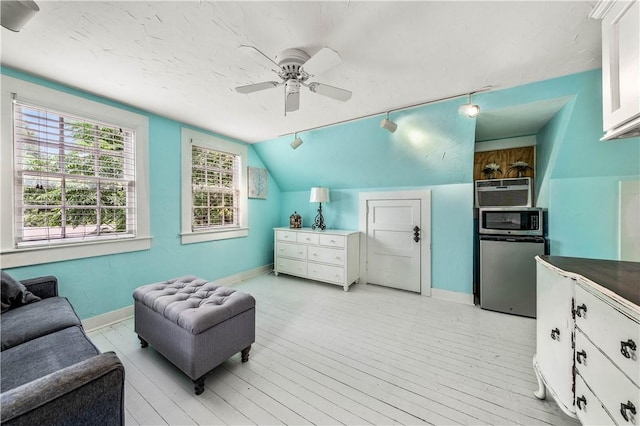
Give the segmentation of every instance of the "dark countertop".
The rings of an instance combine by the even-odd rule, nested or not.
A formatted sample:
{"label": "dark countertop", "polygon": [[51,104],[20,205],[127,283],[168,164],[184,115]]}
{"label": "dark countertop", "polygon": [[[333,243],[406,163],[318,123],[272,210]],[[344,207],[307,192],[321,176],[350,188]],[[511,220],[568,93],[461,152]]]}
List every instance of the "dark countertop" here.
{"label": "dark countertop", "polygon": [[640,262],[633,262],[579,258],[543,255],[545,256],[540,256],[543,260],[556,267],[565,271],[580,275],[614,292],[625,299],[640,307]]}

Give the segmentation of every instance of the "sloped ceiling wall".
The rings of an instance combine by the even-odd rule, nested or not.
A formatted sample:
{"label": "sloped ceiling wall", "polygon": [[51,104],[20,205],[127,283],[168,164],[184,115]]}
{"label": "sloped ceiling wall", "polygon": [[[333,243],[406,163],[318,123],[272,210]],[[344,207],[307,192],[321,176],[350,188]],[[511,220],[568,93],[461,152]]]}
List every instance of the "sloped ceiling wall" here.
{"label": "sloped ceiling wall", "polygon": [[305,142],[295,151],[288,145],[294,139],[293,135],[263,142],[254,145],[255,150],[267,166],[282,191],[302,191],[314,186],[326,186],[332,189],[379,188],[468,183],[472,182],[475,120],[458,115],[458,108],[466,100],[460,99],[393,113],[390,118],[398,124],[398,129],[392,134],[378,126],[384,115],[297,134]]}

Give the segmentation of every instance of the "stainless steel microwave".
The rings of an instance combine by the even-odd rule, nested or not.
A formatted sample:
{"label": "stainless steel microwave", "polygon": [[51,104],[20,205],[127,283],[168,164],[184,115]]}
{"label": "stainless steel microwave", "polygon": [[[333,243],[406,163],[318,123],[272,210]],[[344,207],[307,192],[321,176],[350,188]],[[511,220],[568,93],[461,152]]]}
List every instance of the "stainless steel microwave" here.
{"label": "stainless steel microwave", "polygon": [[531,207],[519,208],[483,208],[479,209],[479,234],[542,236],[544,233],[544,222],[543,209]]}

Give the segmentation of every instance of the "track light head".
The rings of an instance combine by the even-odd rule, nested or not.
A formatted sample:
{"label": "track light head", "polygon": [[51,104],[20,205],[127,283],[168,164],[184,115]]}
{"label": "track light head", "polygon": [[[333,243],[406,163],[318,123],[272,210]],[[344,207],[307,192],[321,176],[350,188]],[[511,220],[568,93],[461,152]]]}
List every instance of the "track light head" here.
{"label": "track light head", "polygon": [[290,145],[294,150],[298,148],[299,146],[303,144],[303,142],[301,138],[297,137],[297,134],[295,138],[290,144]]}
{"label": "track light head", "polygon": [[387,117],[380,122],[380,126],[391,133],[395,132],[398,126],[397,124],[389,119],[389,113],[387,113]]}
{"label": "track light head", "polygon": [[471,103],[471,94],[469,94],[468,97],[468,101],[467,103],[460,106],[459,111],[460,114],[465,115],[470,118],[473,118],[478,116],[480,111],[480,109],[479,105]]}
{"label": "track light head", "polygon": [[467,103],[469,104],[463,104],[459,109],[459,113],[468,117],[471,118],[477,117],[479,115],[480,109],[479,105],[473,104]]}

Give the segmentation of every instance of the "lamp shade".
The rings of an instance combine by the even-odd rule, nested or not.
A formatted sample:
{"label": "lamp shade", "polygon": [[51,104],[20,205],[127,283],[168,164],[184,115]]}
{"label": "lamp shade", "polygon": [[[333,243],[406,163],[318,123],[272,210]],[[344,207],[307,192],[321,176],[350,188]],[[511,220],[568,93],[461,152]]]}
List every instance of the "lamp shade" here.
{"label": "lamp shade", "polygon": [[310,198],[310,202],[328,202],[330,201],[329,190],[328,188],[324,187],[312,187],[311,190]]}
{"label": "lamp shade", "polygon": [[1,1],[1,25],[10,30],[18,33],[22,27],[39,11],[39,7],[34,1],[30,0],[17,1],[9,0]]}

